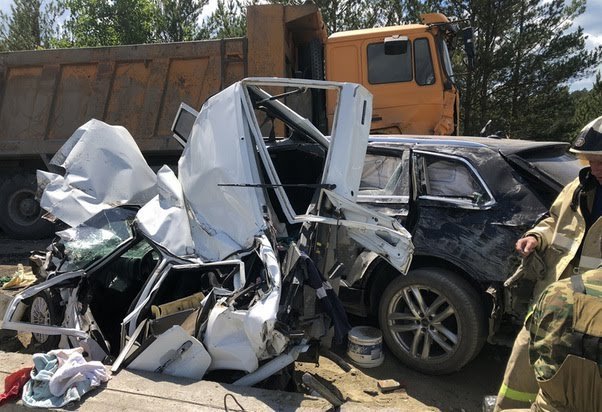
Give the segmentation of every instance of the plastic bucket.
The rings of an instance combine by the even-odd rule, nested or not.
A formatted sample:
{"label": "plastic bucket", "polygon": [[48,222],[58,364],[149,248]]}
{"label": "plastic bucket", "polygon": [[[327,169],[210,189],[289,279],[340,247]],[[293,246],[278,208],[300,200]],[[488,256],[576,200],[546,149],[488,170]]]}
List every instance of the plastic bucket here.
{"label": "plastic bucket", "polygon": [[359,326],[351,329],[348,334],[348,346],[347,355],[354,363],[361,367],[366,368],[376,367],[382,364],[384,360],[384,354],[382,350],[382,334],[380,330],[376,328],[367,326]]}

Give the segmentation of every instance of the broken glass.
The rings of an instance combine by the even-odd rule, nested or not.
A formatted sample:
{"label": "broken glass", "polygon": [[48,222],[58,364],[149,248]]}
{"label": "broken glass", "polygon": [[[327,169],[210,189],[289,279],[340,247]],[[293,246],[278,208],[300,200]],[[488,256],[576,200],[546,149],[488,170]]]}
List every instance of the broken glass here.
{"label": "broken glass", "polygon": [[59,268],[59,272],[73,271],[86,268],[95,262],[115,251],[123,243],[134,236],[131,227],[136,214],[136,209],[120,208],[115,208],[102,211],[79,226],[56,233],[60,238],[57,249],[64,250],[63,261]]}

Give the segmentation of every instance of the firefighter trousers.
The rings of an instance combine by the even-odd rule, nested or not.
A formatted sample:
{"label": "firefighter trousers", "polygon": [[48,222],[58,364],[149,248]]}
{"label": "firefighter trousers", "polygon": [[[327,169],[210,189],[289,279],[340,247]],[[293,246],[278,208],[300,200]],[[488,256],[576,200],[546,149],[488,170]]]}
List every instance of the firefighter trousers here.
{"label": "firefighter trousers", "polygon": [[524,326],[517,336],[506,368],[503,380],[498,395],[494,411],[497,412],[502,410],[511,409],[529,408],[534,401],[538,393],[539,387],[529,360],[529,332]]}

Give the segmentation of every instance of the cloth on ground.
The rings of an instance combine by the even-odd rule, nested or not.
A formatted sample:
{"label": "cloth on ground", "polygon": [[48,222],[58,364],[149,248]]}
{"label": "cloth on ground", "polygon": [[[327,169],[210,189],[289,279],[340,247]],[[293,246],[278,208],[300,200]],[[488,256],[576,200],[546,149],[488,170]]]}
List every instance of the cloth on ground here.
{"label": "cloth on ground", "polygon": [[13,398],[17,398],[21,396],[22,389],[25,384],[30,378],[31,367],[26,367],[28,368],[23,368],[8,375],[5,379],[4,393],[0,394],[0,406],[7,402],[9,400]]}
{"label": "cloth on ground", "polygon": [[31,373],[31,379],[25,386],[22,399],[25,404],[32,407],[50,408],[61,407],[71,402],[80,400],[82,395],[100,384],[109,380],[109,376],[103,364],[97,361],[87,362],[82,355],[83,348],[77,348],[66,350],[54,350],[44,354],[33,354],[34,368]]}
{"label": "cloth on ground", "polygon": [[36,281],[36,277],[33,274],[31,270],[24,271],[23,264],[18,264],[17,269],[10,280],[2,285],[2,289],[8,289],[21,288],[30,285]]}

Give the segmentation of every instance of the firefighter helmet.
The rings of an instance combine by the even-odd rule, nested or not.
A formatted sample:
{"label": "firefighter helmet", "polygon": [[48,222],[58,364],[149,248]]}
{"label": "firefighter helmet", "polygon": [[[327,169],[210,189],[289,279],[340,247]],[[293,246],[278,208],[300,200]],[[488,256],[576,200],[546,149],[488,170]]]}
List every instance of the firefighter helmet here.
{"label": "firefighter helmet", "polygon": [[570,149],[570,152],[574,153],[579,157],[586,157],[590,155],[602,156],[602,115],[589,123],[583,128],[577,137],[573,142]]}

